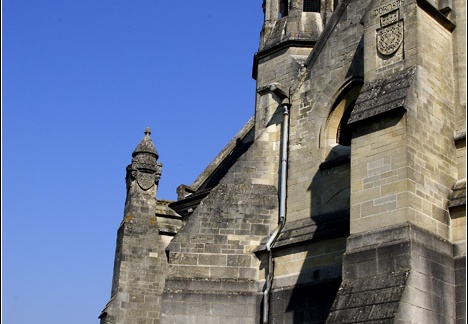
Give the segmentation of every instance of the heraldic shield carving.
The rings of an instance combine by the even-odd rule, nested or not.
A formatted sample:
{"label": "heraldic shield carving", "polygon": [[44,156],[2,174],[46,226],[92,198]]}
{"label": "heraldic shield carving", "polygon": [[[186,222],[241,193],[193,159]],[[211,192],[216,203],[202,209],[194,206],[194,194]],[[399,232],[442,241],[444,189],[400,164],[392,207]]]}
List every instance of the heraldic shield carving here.
{"label": "heraldic shield carving", "polygon": [[145,190],[145,191],[150,189],[155,183],[155,174],[153,173],[148,173],[142,172],[137,170],[136,177],[137,182],[141,189]]}
{"label": "heraldic shield carving", "polygon": [[391,55],[395,53],[401,45],[403,41],[403,34],[404,36],[403,27],[403,21],[399,21],[393,24],[383,27],[377,31],[377,48],[380,53],[384,55]]}

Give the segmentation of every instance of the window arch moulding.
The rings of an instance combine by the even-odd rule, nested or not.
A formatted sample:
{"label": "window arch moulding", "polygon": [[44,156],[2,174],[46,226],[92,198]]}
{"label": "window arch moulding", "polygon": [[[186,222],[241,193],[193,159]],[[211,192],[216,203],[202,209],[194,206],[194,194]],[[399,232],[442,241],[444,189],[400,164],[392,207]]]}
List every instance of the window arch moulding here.
{"label": "window arch moulding", "polygon": [[348,121],[355,104],[357,98],[363,85],[363,80],[360,78],[348,81],[337,93],[333,102],[332,108],[325,122],[321,132],[321,136],[320,145],[322,153],[322,160],[321,169],[329,167],[349,161],[350,155],[352,133],[348,125]]}

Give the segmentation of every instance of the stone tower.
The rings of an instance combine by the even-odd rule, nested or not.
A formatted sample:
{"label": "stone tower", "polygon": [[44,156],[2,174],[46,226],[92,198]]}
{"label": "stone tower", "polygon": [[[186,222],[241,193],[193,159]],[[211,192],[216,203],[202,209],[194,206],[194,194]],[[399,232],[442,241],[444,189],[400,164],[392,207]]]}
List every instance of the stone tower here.
{"label": "stone tower", "polygon": [[466,5],[464,0],[264,0],[263,7],[265,18],[258,51],[254,57],[253,76],[257,81],[255,114],[192,184],[179,186],[177,202],[154,201],[158,170],[157,156],[147,134],[137,150],[127,174],[128,194],[124,220],[118,234],[112,299],[101,317],[105,323],[143,323],[142,314],[152,314],[147,323],[230,323],[342,323],[400,323],[466,323]]}
{"label": "stone tower", "polygon": [[264,21],[260,36],[259,51],[254,55],[253,76],[257,83],[257,95],[255,115],[257,134],[267,127],[278,106],[289,94],[290,89],[297,81],[307,58],[322,32],[326,22],[333,11],[333,0],[322,1],[318,0],[263,0]]}
{"label": "stone tower", "polygon": [[[463,20],[459,21],[462,30],[455,30],[454,19],[464,17],[463,8],[454,17],[450,11],[458,6],[457,2],[403,1],[371,1],[360,21],[363,50],[363,85],[355,103],[351,108],[347,126],[351,131],[350,233],[343,258],[343,281],[327,323],[349,321],[353,318],[382,320],[389,317],[394,323],[452,323],[463,318],[463,311],[455,304],[463,301],[461,294],[465,282],[460,270],[466,268],[466,233],[462,234],[458,225],[459,215],[449,208],[452,192],[458,182],[465,183],[466,174],[457,160],[457,146],[458,120],[465,120],[466,97],[456,97],[458,87],[466,85],[466,79],[454,77],[460,73],[455,52],[459,52],[465,44],[456,41],[458,33],[463,31]],[[386,296],[387,304],[375,305],[382,296]],[[357,9],[351,0],[348,7]]]}
{"label": "stone tower", "polygon": [[156,194],[161,173],[162,164],[158,161],[158,154],[150,137],[150,129],[146,128],[144,137],[132,154],[132,163],[126,167],[126,181],[127,193],[124,211],[124,217],[118,230],[117,237],[111,298],[100,317],[102,324],[133,323],[151,324],[159,323],[159,305],[164,282],[164,275],[167,267],[164,255],[164,248],[159,235],[159,229],[156,217]]}

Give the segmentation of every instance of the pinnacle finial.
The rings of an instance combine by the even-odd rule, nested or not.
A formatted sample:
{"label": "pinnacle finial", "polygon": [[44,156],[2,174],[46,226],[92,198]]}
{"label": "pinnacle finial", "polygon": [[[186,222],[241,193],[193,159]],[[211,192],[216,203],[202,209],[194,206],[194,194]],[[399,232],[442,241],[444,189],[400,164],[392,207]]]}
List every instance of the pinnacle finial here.
{"label": "pinnacle finial", "polygon": [[134,157],[138,154],[143,154],[148,153],[152,154],[156,156],[156,160],[158,158],[158,154],[155,148],[150,136],[151,132],[150,127],[146,127],[145,131],[144,132],[145,135],[132,154],[132,157]]}

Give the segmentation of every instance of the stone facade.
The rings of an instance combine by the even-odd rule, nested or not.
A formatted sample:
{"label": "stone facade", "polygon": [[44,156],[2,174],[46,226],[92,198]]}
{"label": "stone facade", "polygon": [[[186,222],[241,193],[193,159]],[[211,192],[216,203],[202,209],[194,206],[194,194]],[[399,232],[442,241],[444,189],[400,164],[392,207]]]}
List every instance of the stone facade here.
{"label": "stone facade", "polygon": [[100,316],[101,324],[120,323],[466,323],[466,9],[463,0],[265,0],[263,4],[265,19],[261,33],[259,50],[254,57],[253,76],[257,82],[255,115],[190,186],[182,185],[177,189],[179,198],[174,202],[155,199],[161,166],[148,132],[133,154],[132,164],[127,169],[127,198],[123,221],[118,231],[113,286],[110,301]]}

